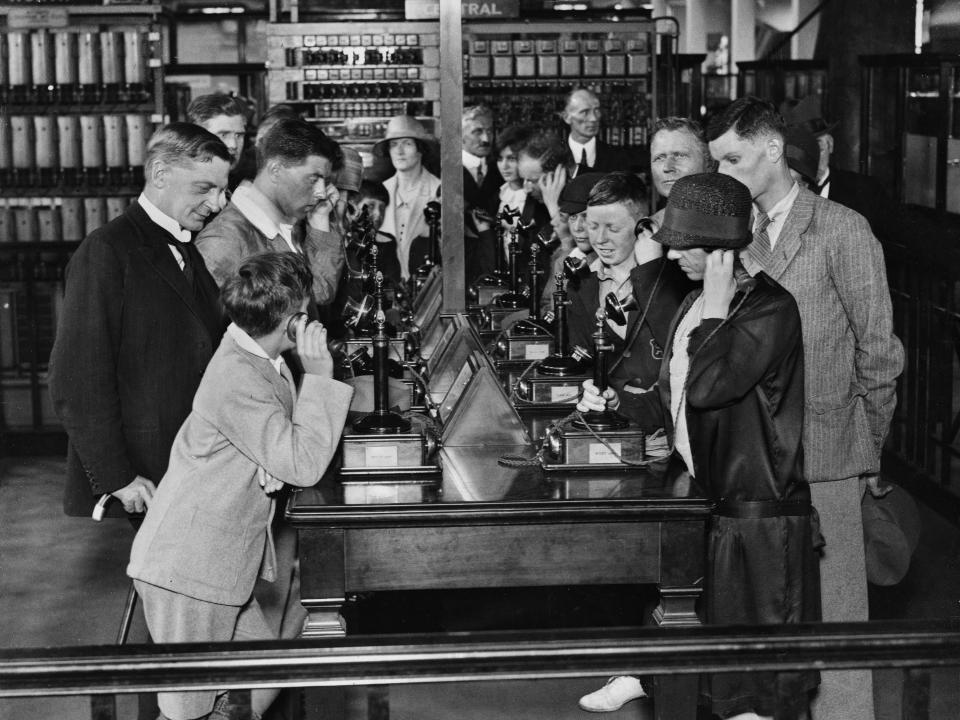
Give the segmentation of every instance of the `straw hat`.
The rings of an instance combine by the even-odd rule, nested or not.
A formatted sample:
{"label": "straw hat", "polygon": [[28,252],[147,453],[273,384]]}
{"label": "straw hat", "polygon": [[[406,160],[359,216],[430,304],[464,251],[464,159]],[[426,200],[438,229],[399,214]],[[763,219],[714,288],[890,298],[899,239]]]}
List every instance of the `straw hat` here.
{"label": "straw hat", "polygon": [[815,184],[817,180],[819,164],[820,148],[816,137],[803,127],[793,125],[787,127],[785,134],[785,153],[789,167],[799,173],[811,183]]}
{"label": "straw hat", "polygon": [[751,242],[750,220],[752,204],[751,194],[747,187],[733,178],[717,173],[702,173],[682,177],[673,185],[665,211],[662,227],[652,236],[655,241],[673,249],[710,248],[741,249]]}
{"label": "straw hat", "polygon": [[409,138],[422,141],[432,146],[437,142],[435,138],[427,132],[423,125],[414,117],[407,115],[398,115],[391,118],[387,125],[385,136],[374,145],[375,151],[385,154],[389,141],[394,139]]}

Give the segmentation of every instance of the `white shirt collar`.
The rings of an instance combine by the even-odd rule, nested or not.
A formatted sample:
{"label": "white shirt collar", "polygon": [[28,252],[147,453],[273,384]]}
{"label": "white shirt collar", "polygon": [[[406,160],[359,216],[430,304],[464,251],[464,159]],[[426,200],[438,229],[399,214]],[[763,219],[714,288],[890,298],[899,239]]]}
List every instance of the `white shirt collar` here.
{"label": "white shirt collar", "polygon": [[462,165],[471,171],[474,171],[484,163],[485,159],[474,155],[462,149]]}
{"label": "white shirt collar", "polygon": [[574,140],[572,136],[568,136],[568,145],[572,153],[575,164],[579,162],[584,148],[587,153],[587,159],[588,163],[591,167],[595,165],[596,157],[596,137],[591,138],[587,143],[582,144]]}
{"label": "white shirt collar", "polygon": [[235,206],[254,227],[265,236],[271,239],[279,234],[294,252],[300,252],[294,245],[292,239],[292,224],[282,223],[279,218],[280,213],[271,200],[258,189],[248,181],[244,181],[233,193],[231,201]]}
{"label": "white shirt collar", "polygon": [[164,213],[149,200],[144,193],[141,193],[137,201],[153,222],[169,233],[181,243],[189,243],[192,239],[192,235],[190,231],[181,227],[177,221]]}
{"label": "white shirt collar", "polygon": [[283,358],[279,355],[275,358],[271,358],[257,342],[242,329],[233,322],[228,326],[227,331],[240,348],[255,356],[269,360],[279,374],[282,376],[282,372],[281,368],[285,365]]}
{"label": "white shirt collar", "polygon": [[526,200],[527,192],[524,187],[517,189],[511,188],[509,183],[505,183],[500,187],[499,198],[502,204],[517,208],[522,210],[524,204]]}

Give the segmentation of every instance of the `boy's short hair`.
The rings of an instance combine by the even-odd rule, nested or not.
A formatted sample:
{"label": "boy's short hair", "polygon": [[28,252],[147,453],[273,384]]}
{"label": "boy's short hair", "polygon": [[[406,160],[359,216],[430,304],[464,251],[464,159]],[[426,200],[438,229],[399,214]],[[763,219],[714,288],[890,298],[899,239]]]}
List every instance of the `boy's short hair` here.
{"label": "boy's short hair", "polygon": [[607,205],[622,203],[630,205],[632,214],[646,215],[648,206],[648,193],[646,185],[640,177],[630,172],[618,171],[607,174],[596,183],[591,190],[587,202],[587,207]]}
{"label": "boy's short hair", "polygon": [[246,258],[241,264],[235,274],[228,279],[221,290],[221,299],[228,315],[233,322],[253,338],[262,337],[272,332],[291,314],[299,310],[304,299],[311,294],[313,275],[303,255],[291,252],[264,252]]}

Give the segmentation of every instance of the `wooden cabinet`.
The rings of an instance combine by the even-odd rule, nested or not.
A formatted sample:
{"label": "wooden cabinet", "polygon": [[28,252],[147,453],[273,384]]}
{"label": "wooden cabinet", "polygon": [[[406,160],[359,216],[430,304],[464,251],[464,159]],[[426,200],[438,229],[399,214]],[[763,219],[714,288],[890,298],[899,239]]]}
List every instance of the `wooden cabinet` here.
{"label": "wooden cabinet", "polygon": [[861,56],[860,62],[862,71],[861,170],[883,181],[897,199],[908,205],[960,215],[960,55],[906,55]]}

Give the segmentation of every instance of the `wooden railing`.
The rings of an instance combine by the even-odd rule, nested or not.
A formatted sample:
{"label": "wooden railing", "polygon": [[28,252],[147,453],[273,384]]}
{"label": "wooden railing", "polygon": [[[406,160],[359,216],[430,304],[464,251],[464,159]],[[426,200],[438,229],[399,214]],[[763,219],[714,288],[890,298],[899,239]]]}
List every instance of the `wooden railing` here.
{"label": "wooden railing", "polygon": [[[449,635],[399,635],[308,641],[23,649],[0,650],[0,698],[92,695],[91,717],[113,719],[107,695],[175,689],[344,686],[583,677],[616,674],[654,675],[851,668],[900,668],[905,672],[904,699],[932,667],[960,667],[960,623],[953,621],[895,622],[812,624],[773,627],[569,630]],[[927,717],[923,702],[903,717]],[[241,703],[249,703],[249,694],[237,693]]]}

